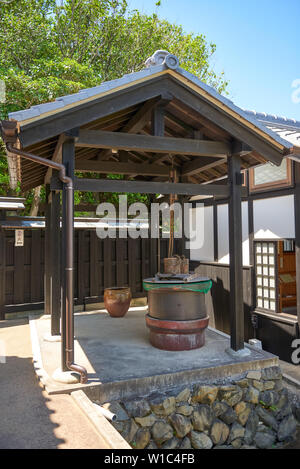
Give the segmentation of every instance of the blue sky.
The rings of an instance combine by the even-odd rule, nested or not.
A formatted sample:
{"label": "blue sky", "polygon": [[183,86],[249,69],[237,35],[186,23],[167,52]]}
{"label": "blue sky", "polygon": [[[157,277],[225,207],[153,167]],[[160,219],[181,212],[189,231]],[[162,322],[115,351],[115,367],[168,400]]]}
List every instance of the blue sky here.
{"label": "blue sky", "polygon": [[[226,78],[229,82],[229,97],[239,106],[248,109],[294,118],[300,121],[300,103],[292,101],[292,93],[296,92],[300,102],[300,40],[299,34],[300,0],[162,0],[161,5],[157,10],[160,17],[182,25],[185,31],[204,34],[209,42],[214,42],[218,48],[211,64],[217,72],[224,70]],[[129,6],[149,14],[156,11],[155,0],[128,0]],[[293,89],[291,83],[298,80]]]}

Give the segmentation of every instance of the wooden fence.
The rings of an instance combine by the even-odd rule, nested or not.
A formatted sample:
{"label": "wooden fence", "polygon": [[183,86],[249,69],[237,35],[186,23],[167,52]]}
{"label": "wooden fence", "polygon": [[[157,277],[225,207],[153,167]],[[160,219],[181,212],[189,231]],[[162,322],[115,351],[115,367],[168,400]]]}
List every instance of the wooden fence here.
{"label": "wooden fence", "polygon": [[[112,286],[129,285],[132,291],[133,297],[145,296],[142,285],[142,279],[154,275],[157,271],[158,252],[156,239],[108,239],[101,240],[97,237],[95,229],[75,229],[75,304],[82,304],[93,300],[102,301],[104,288]],[[14,247],[15,238],[13,230],[5,230],[1,231],[0,270],[0,317],[6,313],[43,307],[44,293],[45,231],[41,229],[25,229],[24,247]],[[160,239],[161,260],[167,256],[168,239]],[[181,240],[175,240],[175,252],[180,252]]]}
{"label": "wooden fence", "polygon": [[[197,262],[192,262],[192,267],[197,268],[197,272],[202,276],[209,277],[213,283],[212,288],[206,296],[206,304],[207,312],[210,318],[210,325],[215,328],[228,334],[230,334],[230,288],[229,284],[230,280],[230,274],[229,265],[219,264],[207,262],[201,262],[201,265]],[[251,317],[250,313],[253,308],[253,292],[252,287],[253,283],[252,278],[252,267],[243,267],[243,289],[244,311],[245,339],[246,341],[253,337],[253,328],[251,322]]]}

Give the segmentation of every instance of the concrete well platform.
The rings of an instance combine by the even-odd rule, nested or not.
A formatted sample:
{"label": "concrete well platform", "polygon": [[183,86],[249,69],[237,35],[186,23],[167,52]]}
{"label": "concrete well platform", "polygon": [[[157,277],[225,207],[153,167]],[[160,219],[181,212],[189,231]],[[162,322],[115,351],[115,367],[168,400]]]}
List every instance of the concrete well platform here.
{"label": "concrete well platform", "polygon": [[227,335],[210,328],[206,332],[206,345],[201,349],[179,352],[173,352],[156,349],[150,345],[145,320],[146,308],[130,308],[125,318],[111,318],[105,310],[75,314],[75,362],[86,367],[89,375],[89,383],[85,385],[79,384],[68,385],[55,382],[51,377],[54,371],[60,366],[61,346],[59,342],[44,341],[42,337],[50,331],[50,317],[44,316],[30,320],[34,353],[35,367],[48,393],[67,393],[77,389],[83,389],[92,398],[105,402],[109,400],[125,398],[156,392],[160,389],[167,389],[199,382],[208,382],[240,375],[247,371],[278,365],[278,359],[272,354],[249,347],[251,353],[246,357],[234,358],[225,352],[229,347],[230,341]]}

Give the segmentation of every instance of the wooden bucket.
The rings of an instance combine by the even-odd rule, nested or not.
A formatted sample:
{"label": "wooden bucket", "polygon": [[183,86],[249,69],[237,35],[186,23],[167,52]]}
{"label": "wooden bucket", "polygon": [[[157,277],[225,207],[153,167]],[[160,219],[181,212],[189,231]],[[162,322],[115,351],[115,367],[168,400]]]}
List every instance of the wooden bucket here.
{"label": "wooden bucket", "polygon": [[189,273],[189,259],[188,259],[183,256],[182,258],[179,256],[173,256],[175,257],[168,258],[164,258],[164,273],[171,274],[185,274]]}
{"label": "wooden bucket", "polygon": [[180,274],[181,272],[181,260],[179,256],[175,256],[177,257],[165,258],[164,259],[164,273],[171,274]]}

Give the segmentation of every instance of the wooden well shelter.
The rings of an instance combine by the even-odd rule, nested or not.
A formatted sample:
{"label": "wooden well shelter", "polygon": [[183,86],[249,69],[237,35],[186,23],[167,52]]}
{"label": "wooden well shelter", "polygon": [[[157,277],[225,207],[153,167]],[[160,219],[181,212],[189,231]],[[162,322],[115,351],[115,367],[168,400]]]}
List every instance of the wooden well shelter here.
{"label": "wooden well shelter", "polygon": [[[66,357],[73,342],[73,328],[68,329],[68,321],[73,321],[73,302],[69,299],[72,292],[72,249],[69,244],[72,234],[74,190],[100,192],[163,194],[177,194],[181,199],[193,196],[209,196],[229,200],[230,297],[231,349],[236,352],[244,350],[241,199],[243,195],[241,171],[268,161],[280,166],[282,159],[296,151],[293,146],[195,76],[181,68],[177,57],[165,51],[157,51],[147,60],[145,69],[78,93],[58,98],[52,102],[11,113],[8,121],[2,121],[2,136],[6,145],[12,186],[20,181],[23,192],[45,183],[48,195],[47,219],[49,232],[48,265],[46,272],[46,297],[50,298],[50,311],[52,315],[53,334],[62,333],[62,369],[72,368]],[[77,177],[76,172],[98,174],[99,178]],[[124,179],[107,179],[108,174],[126,175]],[[61,262],[57,263],[57,247],[61,243]],[[62,236],[59,229],[60,214],[62,218]],[[170,182],[170,171],[177,176]],[[62,320],[59,328],[60,315]]]}

